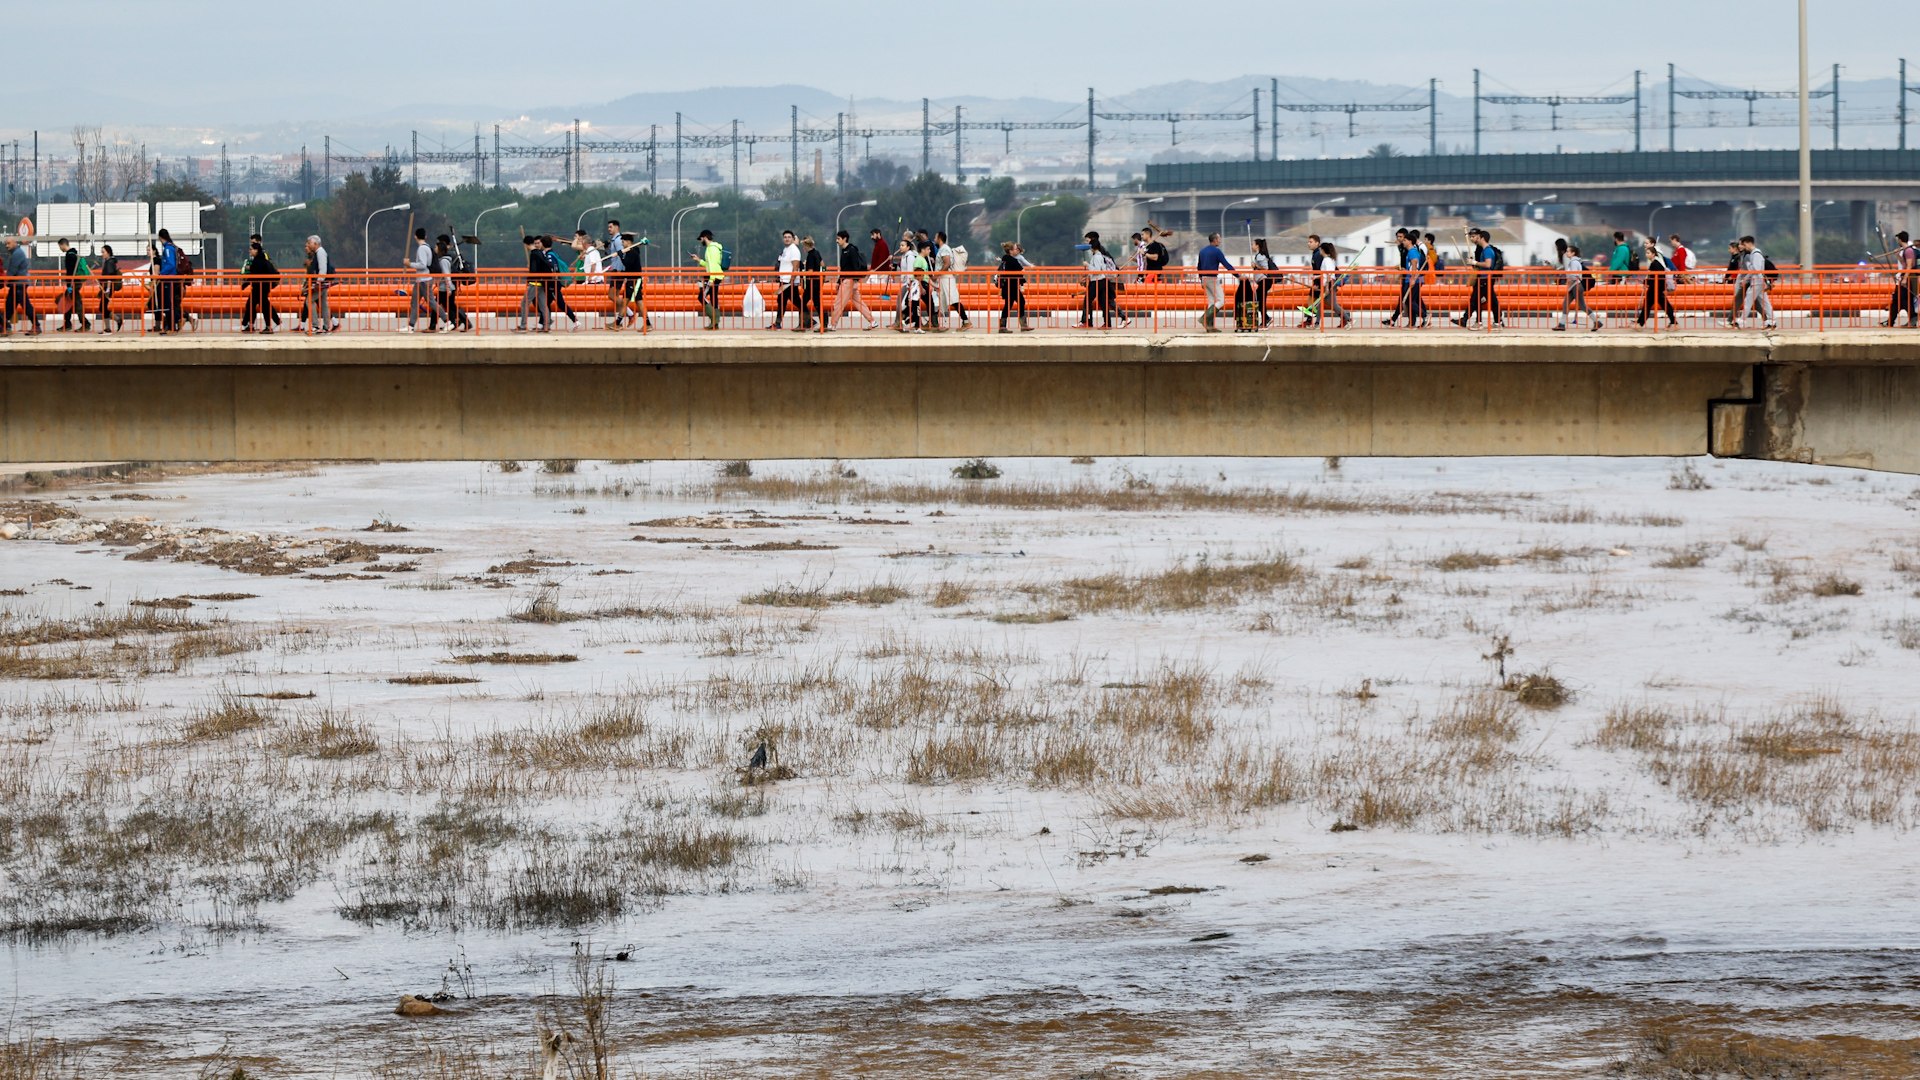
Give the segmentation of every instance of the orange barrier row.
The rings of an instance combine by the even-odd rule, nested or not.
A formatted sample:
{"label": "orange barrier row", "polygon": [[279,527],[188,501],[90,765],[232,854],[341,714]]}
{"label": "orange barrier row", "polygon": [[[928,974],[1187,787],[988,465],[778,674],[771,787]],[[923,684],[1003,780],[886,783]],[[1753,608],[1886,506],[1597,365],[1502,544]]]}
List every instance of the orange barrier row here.
{"label": "orange barrier row", "polygon": [[[1053,317],[1089,311],[1089,280],[1111,287],[1117,312],[1157,327],[1190,325],[1208,306],[1200,274],[1190,270],[1170,272],[1153,281],[1131,270],[1094,278],[1079,268],[1035,268],[1007,288],[1023,294],[1029,316]],[[1901,298],[1894,275],[1850,266],[1781,272],[1765,293],[1777,315],[1851,326],[1886,312]],[[113,317],[133,320],[174,302],[182,316],[219,322],[244,316],[257,283],[232,271],[199,271],[188,280],[124,275],[108,304]],[[650,316],[700,314],[702,273],[698,270],[660,269],[638,275],[608,274],[603,282],[564,284],[557,291],[574,315],[613,316],[612,285],[628,294],[636,282]],[[415,306],[411,271],[341,271],[326,281],[329,312],[336,322],[388,327]],[[517,319],[530,291],[542,293],[548,283],[523,272],[484,270],[454,281],[451,296],[465,315]],[[1569,288],[1551,268],[1527,267],[1498,271],[1492,293],[1505,316],[1558,316]],[[1400,270],[1368,268],[1342,274],[1322,273],[1322,281],[1340,281],[1335,294],[1347,313],[1392,314],[1401,304]],[[1267,314],[1290,313],[1311,303],[1313,271],[1285,269],[1264,276],[1242,273],[1222,282],[1229,299],[1265,287],[1258,307]],[[1726,314],[1734,303],[1736,286],[1709,273],[1675,285],[1669,276],[1660,290],[1676,312]],[[1640,311],[1647,297],[1647,271],[1600,275],[1584,297],[1590,310],[1612,316]],[[758,289],[765,313],[772,316],[783,288],[770,270],[734,268],[719,288],[719,305],[725,316],[739,317],[751,289]],[[958,302],[983,324],[1002,307],[1003,291],[998,270],[973,269],[953,275]],[[1464,312],[1472,303],[1472,274],[1444,270],[1430,286],[1422,279],[1421,299],[1430,312]],[[284,273],[265,291],[264,315],[298,315],[313,284],[299,273]],[[25,292],[41,319],[60,318],[71,294],[60,276],[33,275]],[[863,275],[857,292],[876,313],[892,313],[900,298],[901,274]],[[839,282],[836,272],[795,276],[794,292],[812,292],[831,310]],[[80,311],[97,316],[100,278],[74,278]],[[0,283],[10,313],[18,282]],[[429,290],[442,300],[446,279],[434,279]],[[940,286],[922,283],[942,299]]]}

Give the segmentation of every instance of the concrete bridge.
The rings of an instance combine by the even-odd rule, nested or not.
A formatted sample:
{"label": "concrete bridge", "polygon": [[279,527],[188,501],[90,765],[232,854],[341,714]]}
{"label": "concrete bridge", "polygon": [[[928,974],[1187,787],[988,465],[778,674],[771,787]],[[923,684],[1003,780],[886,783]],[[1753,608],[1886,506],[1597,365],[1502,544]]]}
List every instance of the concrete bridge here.
{"label": "concrete bridge", "polygon": [[[1672,206],[1667,225],[1704,228],[1710,218],[1732,236],[1754,231],[1754,211],[1761,203],[1786,204],[1797,201],[1797,153],[1786,149],[1588,154],[1454,155],[1150,164],[1138,200],[1162,197],[1154,218],[1200,232],[1214,228],[1222,209],[1253,196],[1258,204],[1234,209],[1234,217],[1261,214],[1268,235],[1299,223],[1312,206],[1343,196],[1336,213],[1369,206],[1391,211],[1401,223],[1423,223],[1432,207],[1496,204],[1517,215],[1525,202],[1553,194],[1559,206],[1574,208],[1576,224],[1596,225],[1617,219],[1630,226],[1646,219],[1649,207]],[[1920,230],[1920,150],[1814,150],[1813,196],[1848,205],[1848,230],[1862,252],[1873,237],[1876,205],[1905,206],[1885,231]]]}
{"label": "concrete bridge", "polygon": [[1920,332],[1884,329],[1770,334],[1688,330],[1655,334],[1451,333],[1081,334],[903,337],[887,333],[485,336],[334,335],[326,338],[128,337],[13,342],[0,350],[0,461],[605,458],[687,459],[1061,455],[1726,455],[1920,473]]}

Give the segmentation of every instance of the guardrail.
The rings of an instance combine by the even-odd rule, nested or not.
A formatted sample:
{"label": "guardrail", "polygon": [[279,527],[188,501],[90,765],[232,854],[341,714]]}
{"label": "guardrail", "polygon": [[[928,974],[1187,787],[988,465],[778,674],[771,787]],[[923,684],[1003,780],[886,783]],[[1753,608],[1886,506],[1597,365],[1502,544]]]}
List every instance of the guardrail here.
{"label": "guardrail", "polygon": [[1305,329],[1328,333],[1351,327],[1450,330],[1459,318],[1482,330],[1550,330],[1570,313],[1570,326],[1585,331],[1599,315],[1607,332],[1727,327],[1729,312],[1753,307],[1745,326],[1762,325],[1765,306],[1782,329],[1823,331],[1887,326],[1895,317],[1912,326],[1920,276],[1878,268],[1840,266],[1761,273],[1592,272],[1587,287],[1576,288],[1556,268],[1521,267],[1492,272],[1449,269],[1432,273],[1376,268],[1316,272],[1301,267],[1202,274],[1191,270],[1092,272],[1080,268],[1036,267],[1016,274],[984,269],[929,275],[801,273],[734,267],[713,287],[703,270],[674,268],[583,277],[485,269],[458,277],[419,275],[409,270],[341,270],[321,280],[292,272],[267,278],[230,271],[196,271],[189,277],[155,277],[142,270],[112,280],[35,272],[29,280],[1,279],[8,332],[31,310],[29,326],[59,333],[61,323],[93,333],[166,334],[385,332],[449,328],[470,333],[629,329],[640,333],[775,328],[823,332],[864,327],[906,332],[1062,330],[1158,332]]}

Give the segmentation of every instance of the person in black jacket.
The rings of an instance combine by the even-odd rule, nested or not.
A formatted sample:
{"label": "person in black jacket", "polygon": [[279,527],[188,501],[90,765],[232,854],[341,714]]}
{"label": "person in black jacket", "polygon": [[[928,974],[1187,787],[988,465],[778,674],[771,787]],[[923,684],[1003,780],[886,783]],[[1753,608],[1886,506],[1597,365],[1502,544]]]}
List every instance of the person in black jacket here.
{"label": "person in black jacket", "polygon": [[522,303],[519,310],[519,321],[516,332],[527,331],[527,316],[530,308],[538,314],[540,332],[548,332],[550,328],[550,312],[546,282],[551,276],[551,264],[535,236],[523,236],[522,241],[526,250],[528,277]]}
{"label": "person in black jacket", "polygon": [[247,299],[243,310],[242,333],[251,332],[256,312],[262,317],[262,334],[270,334],[277,319],[271,304],[270,293],[278,279],[278,272],[266,254],[258,239],[250,241],[248,257],[242,268],[242,276],[246,279]]}
{"label": "person in black jacket", "polygon": [[800,325],[795,328],[796,332],[804,332],[812,328],[815,320],[823,318],[821,307],[823,258],[811,236],[805,236],[799,241],[804,253],[801,268],[803,275],[798,284]]}
{"label": "person in black jacket", "polygon": [[111,301],[121,282],[121,273],[117,259],[110,245],[102,245],[100,252],[101,261],[96,276],[98,293],[97,314],[101,324],[99,332],[104,335],[124,324],[124,317],[112,314]]}
{"label": "person in black jacket", "polygon": [[860,285],[869,268],[866,260],[858,246],[852,243],[849,231],[840,230],[834,238],[839,250],[835,309],[827,320],[827,331],[836,330],[840,319],[850,306],[865,316],[867,330],[877,329],[880,324],[861,296]]}
{"label": "person in black jacket", "polygon": [[1002,242],[1003,255],[999,263],[995,281],[1002,297],[999,333],[1011,333],[1011,327],[1008,321],[1009,314],[1017,307],[1019,315],[1019,329],[1024,332],[1033,330],[1029,323],[1024,291],[1024,275],[1025,265],[1021,257],[1021,247],[1013,242]]}
{"label": "person in black jacket", "polygon": [[81,332],[91,330],[91,324],[86,315],[81,294],[78,270],[81,257],[77,248],[67,239],[63,238],[58,241],[58,247],[62,254],[61,280],[63,289],[61,305],[62,322],[60,332],[72,331],[72,321],[77,315],[81,323]]}
{"label": "person in black jacket", "polygon": [[1668,291],[1668,280],[1671,266],[1666,257],[1661,254],[1654,240],[1650,236],[1644,240],[1644,252],[1643,261],[1646,271],[1646,282],[1643,301],[1638,314],[1638,325],[1644,326],[1650,316],[1657,310],[1664,310],[1669,320],[1670,327],[1677,327],[1677,317]]}

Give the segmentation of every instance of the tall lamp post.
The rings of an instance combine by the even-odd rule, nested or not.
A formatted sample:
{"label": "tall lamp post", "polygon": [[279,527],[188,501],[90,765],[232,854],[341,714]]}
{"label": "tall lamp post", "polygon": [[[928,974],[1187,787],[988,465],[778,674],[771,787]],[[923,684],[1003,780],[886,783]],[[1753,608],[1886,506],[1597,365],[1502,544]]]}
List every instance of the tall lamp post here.
{"label": "tall lamp post", "polygon": [[578,216],[576,224],[576,233],[583,227],[584,217],[591,213],[619,208],[620,204],[617,200],[584,211]]}
{"label": "tall lamp post", "polygon": [[955,204],[948,209],[943,219],[943,227],[942,232],[951,237],[950,226],[950,220],[952,212],[962,206],[969,206],[984,205],[986,199],[982,197]]}
{"label": "tall lamp post", "polygon": [[273,214],[285,211],[306,209],[307,203],[301,202],[295,204],[270,210],[262,216],[260,223],[259,230],[264,245],[267,234],[266,229],[267,222]]}
{"label": "tall lamp post", "polygon": [[479,269],[478,250],[480,239],[480,222],[486,213],[515,209],[520,204],[517,201],[482,210],[476,217],[473,235],[474,239],[473,256],[472,262],[475,269]]}
{"label": "tall lamp post", "polygon": [[363,229],[363,269],[370,269],[370,225],[374,217],[380,213],[412,209],[410,203],[402,203],[396,205],[376,210],[369,215]]}
{"label": "tall lamp post", "polygon": [[720,204],[716,201],[709,201],[682,208],[674,213],[670,225],[670,234],[674,252],[673,256],[676,262],[680,256],[680,229],[683,218],[694,211],[717,208]]}
{"label": "tall lamp post", "polygon": [[841,217],[847,209],[872,207],[877,205],[877,199],[869,199],[842,207],[835,215],[835,237],[840,230]]}
{"label": "tall lamp post", "polygon": [[1252,204],[1258,202],[1258,196],[1253,196],[1243,199],[1228,203],[1222,207],[1220,214],[1220,226],[1218,232],[1224,236],[1224,223],[1227,211],[1234,206]]}
{"label": "tall lamp post", "polygon": [[1016,215],[1016,245],[1021,245],[1021,230],[1023,214],[1033,208],[1057,206],[1058,199],[1051,199],[1042,202],[1030,203],[1019,210]]}
{"label": "tall lamp post", "polygon": [[1657,240],[1657,237],[1654,231],[1654,222],[1658,213],[1667,209],[1673,208],[1673,204],[1663,204],[1651,211],[1649,215],[1647,229],[1645,236]]}

